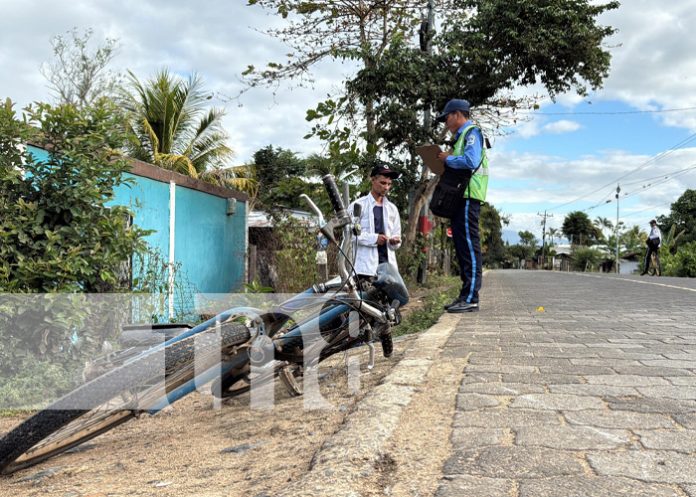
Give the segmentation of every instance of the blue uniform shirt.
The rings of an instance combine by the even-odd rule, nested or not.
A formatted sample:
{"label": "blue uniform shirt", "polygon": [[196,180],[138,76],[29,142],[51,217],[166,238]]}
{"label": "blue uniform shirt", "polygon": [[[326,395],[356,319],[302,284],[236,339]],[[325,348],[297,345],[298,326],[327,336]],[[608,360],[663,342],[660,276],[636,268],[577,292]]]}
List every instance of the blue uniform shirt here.
{"label": "blue uniform shirt", "polygon": [[[469,169],[474,170],[481,164],[483,137],[481,130],[477,127],[468,132],[464,146],[464,155],[459,156],[451,155],[446,158],[446,165],[454,169]],[[460,127],[455,136],[455,142],[459,139],[461,134],[466,127],[472,124],[468,122]]]}

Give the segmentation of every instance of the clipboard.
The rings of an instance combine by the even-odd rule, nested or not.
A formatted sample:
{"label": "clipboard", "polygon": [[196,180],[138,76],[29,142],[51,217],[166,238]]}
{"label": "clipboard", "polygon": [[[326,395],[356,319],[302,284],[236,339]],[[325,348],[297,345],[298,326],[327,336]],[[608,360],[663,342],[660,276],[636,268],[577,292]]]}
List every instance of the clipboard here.
{"label": "clipboard", "polygon": [[437,145],[429,144],[425,144],[416,147],[416,152],[421,158],[430,171],[439,176],[443,174],[445,169],[444,162],[437,158],[437,155],[443,150]]}

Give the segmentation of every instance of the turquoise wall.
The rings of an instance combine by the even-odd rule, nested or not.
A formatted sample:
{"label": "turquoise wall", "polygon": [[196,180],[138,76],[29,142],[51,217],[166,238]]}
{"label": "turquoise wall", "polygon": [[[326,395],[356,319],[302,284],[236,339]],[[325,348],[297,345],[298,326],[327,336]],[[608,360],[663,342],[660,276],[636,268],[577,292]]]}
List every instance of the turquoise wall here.
{"label": "turquoise wall", "polygon": [[[235,213],[227,216],[227,199],[189,188],[177,185],[175,189],[176,195],[175,244],[175,261],[180,267],[177,281],[187,286],[189,291],[204,293],[225,293],[240,290],[244,283],[245,266],[246,202],[237,201]],[[153,231],[146,239],[148,244],[159,251],[165,263],[169,258],[169,207],[170,184],[131,174],[125,174],[130,181],[115,188],[115,197],[106,205],[124,205],[132,211],[134,224],[144,229]],[[29,145],[29,150],[37,160],[44,160],[49,154],[44,150]],[[139,268],[134,268],[135,274]]]}
{"label": "turquoise wall", "polygon": [[180,262],[185,269],[189,280],[205,293],[227,293],[240,290],[243,283],[245,264],[245,229],[246,203],[237,201],[234,214],[227,215],[227,199],[176,185],[176,215],[175,230],[176,238],[175,259]]}
{"label": "turquoise wall", "polygon": [[147,235],[146,240],[149,245],[159,251],[164,261],[168,261],[169,255],[169,184],[130,174],[124,176],[129,179],[129,183],[120,184],[115,190],[115,198],[106,205],[120,205],[128,207],[134,215],[133,223],[145,230],[152,230],[153,234]]}

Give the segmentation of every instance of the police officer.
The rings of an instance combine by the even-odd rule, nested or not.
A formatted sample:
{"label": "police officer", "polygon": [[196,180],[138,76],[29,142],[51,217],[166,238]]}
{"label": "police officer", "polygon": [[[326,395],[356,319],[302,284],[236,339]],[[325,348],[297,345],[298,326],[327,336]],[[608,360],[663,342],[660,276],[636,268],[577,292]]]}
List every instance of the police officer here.
{"label": "police officer", "polygon": [[488,164],[482,131],[470,121],[470,103],[465,99],[452,99],[445,106],[441,114],[437,115],[436,122],[444,122],[447,128],[453,135],[455,144],[452,152],[441,152],[437,157],[444,162],[446,167],[471,170],[473,174],[464,195],[464,200],[459,211],[451,218],[453,239],[457,258],[459,263],[462,286],[458,297],[451,303],[445,306],[448,313],[475,312],[479,310],[479,293],[482,282],[482,260],[479,233],[479,221],[480,207],[486,196],[488,180]]}

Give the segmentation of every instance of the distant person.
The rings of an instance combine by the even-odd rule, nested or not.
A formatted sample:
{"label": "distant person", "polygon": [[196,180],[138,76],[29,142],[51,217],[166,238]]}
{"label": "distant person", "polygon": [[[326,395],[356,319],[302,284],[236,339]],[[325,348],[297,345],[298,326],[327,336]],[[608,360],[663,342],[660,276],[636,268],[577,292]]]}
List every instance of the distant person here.
{"label": "distant person", "polygon": [[387,262],[398,268],[395,251],[401,247],[401,224],[400,217],[397,207],[386,198],[392,186],[392,181],[399,177],[400,173],[391,169],[385,163],[374,167],[371,172],[371,188],[368,194],[358,199],[350,205],[348,212],[352,213],[354,204],[361,204],[361,216],[359,221],[361,226],[361,232],[357,239],[357,251],[354,264],[356,273],[365,280],[376,276],[377,266],[382,263]]}
{"label": "distant person", "polygon": [[660,275],[660,269],[659,250],[661,243],[661,233],[658,227],[655,218],[649,222],[651,229],[646,242],[647,248],[642,275],[647,274],[651,259],[652,254],[655,254],[656,268]]}
{"label": "distant person", "polygon": [[485,201],[488,182],[488,164],[484,142],[484,137],[481,129],[470,121],[470,105],[467,100],[453,99],[446,104],[442,113],[436,118],[436,122],[444,122],[447,128],[453,136],[455,142],[453,152],[442,152],[437,156],[448,167],[456,169],[468,169],[473,173],[464,195],[464,200],[456,214],[451,218],[452,234],[460,270],[462,285],[458,297],[451,303],[445,306],[445,310],[449,313],[478,312],[479,308],[479,293],[482,282],[482,261],[479,231],[479,217],[481,203]]}

